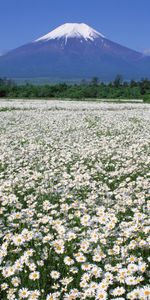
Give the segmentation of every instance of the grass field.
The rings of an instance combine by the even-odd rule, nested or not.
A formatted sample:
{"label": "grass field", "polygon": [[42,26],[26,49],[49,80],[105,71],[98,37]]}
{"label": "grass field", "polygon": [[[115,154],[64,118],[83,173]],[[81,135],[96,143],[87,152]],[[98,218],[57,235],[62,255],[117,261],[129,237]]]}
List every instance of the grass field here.
{"label": "grass field", "polygon": [[149,233],[150,191],[150,105],[140,103],[106,103],[51,101],[26,101],[0,101],[0,237],[0,299],[18,300],[23,299],[36,300],[109,299],[113,300],[138,299],[150,300],[150,289],[148,285],[149,275],[149,251],[150,237]]}

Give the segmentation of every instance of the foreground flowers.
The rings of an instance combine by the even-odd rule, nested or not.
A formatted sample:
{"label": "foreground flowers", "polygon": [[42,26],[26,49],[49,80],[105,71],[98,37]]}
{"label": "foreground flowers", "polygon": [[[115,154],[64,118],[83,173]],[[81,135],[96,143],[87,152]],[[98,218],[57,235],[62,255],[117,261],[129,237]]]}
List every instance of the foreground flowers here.
{"label": "foreground flowers", "polygon": [[0,211],[1,215],[0,232],[0,299],[38,299],[42,300],[65,299],[149,299],[150,295],[148,265],[149,267],[149,228],[150,191],[149,180],[150,158],[149,154],[150,122],[150,110],[149,105],[133,104],[107,104],[42,101],[28,102],[1,102],[1,106],[7,108],[0,111],[1,121],[1,140],[0,151],[1,155],[0,172]]}

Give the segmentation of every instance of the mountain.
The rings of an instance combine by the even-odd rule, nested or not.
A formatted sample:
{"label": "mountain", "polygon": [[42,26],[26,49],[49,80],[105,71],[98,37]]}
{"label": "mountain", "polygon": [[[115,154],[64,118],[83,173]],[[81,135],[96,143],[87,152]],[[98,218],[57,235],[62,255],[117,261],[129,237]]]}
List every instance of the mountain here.
{"label": "mountain", "polygon": [[83,23],[67,23],[60,26],[54,30],[30,43],[13,50],[0,57],[0,77],[6,76],[10,78],[43,78],[47,77],[53,80],[70,80],[72,79],[79,80],[83,78],[90,78],[94,76],[98,76],[102,80],[108,81],[113,79],[118,74],[122,74],[125,79],[138,79],[142,77],[150,77],[150,57],[143,56],[143,54],[120,45],[107,39],[104,35]]}

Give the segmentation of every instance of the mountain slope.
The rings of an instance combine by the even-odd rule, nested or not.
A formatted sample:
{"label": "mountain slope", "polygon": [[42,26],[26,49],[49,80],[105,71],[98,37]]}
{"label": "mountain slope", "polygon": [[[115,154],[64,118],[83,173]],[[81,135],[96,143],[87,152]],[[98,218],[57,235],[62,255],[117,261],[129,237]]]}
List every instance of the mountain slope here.
{"label": "mountain slope", "polygon": [[116,74],[121,73],[125,79],[137,79],[143,76],[149,76],[149,58],[143,58],[142,54],[122,46],[107,39],[100,33],[85,24],[80,24],[72,23],[60,26],[51,32],[44,36],[39,38],[35,41],[13,50],[0,58],[0,76],[6,76],[11,78],[22,77],[27,78],[46,77],[63,80],[68,79],[74,79],[89,78],[93,76],[97,76],[102,80],[112,80]]}

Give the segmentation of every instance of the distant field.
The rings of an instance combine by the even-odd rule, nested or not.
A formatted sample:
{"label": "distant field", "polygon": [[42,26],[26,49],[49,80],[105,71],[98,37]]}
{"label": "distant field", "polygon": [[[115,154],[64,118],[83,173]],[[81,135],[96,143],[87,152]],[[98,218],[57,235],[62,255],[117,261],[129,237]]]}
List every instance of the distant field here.
{"label": "distant field", "polygon": [[106,103],[77,101],[17,100],[0,100],[0,255],[0,300],[18,300],[22,299],[37,300],[106,299],[110,300],[141,299],[148,300],[150,296],[149,281],[149,246],[150,242],[149,227],[150,199],[150,105],[141,103]]}
{"label": "distant field", "polygon": [[[65,102],[71,101],[72,102],[88,102],[107,103],[144,103],[143,99],[116,99],[118,98],[110,99],[92,98],[77,99],[69,98],[59,98],[55,99],[53,98],[37,99],[31,98],[33,99],[21,99],[15,98],[17,99],[5,98],[0,98],[0,100],[1,106],[3,102],[5,107],[9,106],[9,104],[7,103],[11,102],[13,103],[14,101],[18,103],[22,103],[23,101],[23,104],[27,102],[31,103],[32,102],[38,101],[38,103],[42,101],[54,101],[56,104],[56,101]],[[149,104],[149,102],[146,103]]]}

